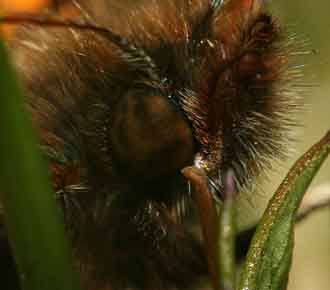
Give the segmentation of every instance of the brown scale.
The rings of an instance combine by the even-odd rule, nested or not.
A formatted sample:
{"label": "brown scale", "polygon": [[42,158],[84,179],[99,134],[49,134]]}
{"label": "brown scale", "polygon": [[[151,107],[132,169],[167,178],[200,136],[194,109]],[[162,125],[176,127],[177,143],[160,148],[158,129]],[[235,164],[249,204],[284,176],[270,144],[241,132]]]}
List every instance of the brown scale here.
{"label": "brown scale", "polygon": [[[212,180],[216,190],[221,191],[221,175],[229,168],[233,168],[239,187],[250,188],[254,181],[269,165],[269,160],[282,155],[291,119],[289,104],[293,103],[278,85],[286,78],[288,48],[284,47],[287,37],[274,19],[265,9],[263,0],[208,1],[204,0],[160,0],[129,4],[124,1],[80,1],[83,8],[73,5],[81,15],[80,22],[70,22],[51,16],[44,17],[12,16],[3,21],[24,25],[10,44],[18,72],[26,90],[28,105],[41,138],[41,146],[49,158],[55,191],[61,191],[67,202],[63,208],[72,242],[76,264],[85,290],[168,290],[199,289],[216,267],[212,268],[212,250],[203,250],[200,234],[193,233],[190,218],[196,214],[187,181],[181,174],[182,168],[193,165],[200,166]],[[184,203],[187,209],[180,211],[176,208]]]}

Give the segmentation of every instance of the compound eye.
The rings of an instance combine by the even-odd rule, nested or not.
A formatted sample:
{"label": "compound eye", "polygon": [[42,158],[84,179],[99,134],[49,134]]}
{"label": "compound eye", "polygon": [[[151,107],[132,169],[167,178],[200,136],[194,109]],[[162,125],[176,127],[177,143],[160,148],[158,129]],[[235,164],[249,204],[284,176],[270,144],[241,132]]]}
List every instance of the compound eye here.
{"label": "compound eye", "polygon": [[113,152],[115,162],[122,174],[127,175],[131,179],[144,182],[145,181],[157,179],[174,174],[187,165],[192,164],[194,155],[194,140],[191,128],[182,112],[165,96],[157,93],[149,94],[141,91],[131,91],[121,98],[113,108],[110,135],[110,140]]}

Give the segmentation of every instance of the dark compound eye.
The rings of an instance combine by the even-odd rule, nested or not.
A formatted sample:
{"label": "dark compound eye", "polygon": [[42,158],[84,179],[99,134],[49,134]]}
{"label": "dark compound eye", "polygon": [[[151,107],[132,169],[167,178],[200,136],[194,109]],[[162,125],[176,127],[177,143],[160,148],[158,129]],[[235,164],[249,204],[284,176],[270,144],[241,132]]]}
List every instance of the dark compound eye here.
{"label": "dark compound eye", "polygon": [[111,113],[111,127],[109,131],[114,160],[117,164],[123,174],[127,174],[131,181],[141,183],[155,179],[167,178],[170,175],[176,174],[183,167],[191,164],[196,150],[194,140],[193,133],[187,121],[177,107],[165,96],[158,92],[151,93],[135,90],[137,91],[130,91],[123,95],[114,106]]}

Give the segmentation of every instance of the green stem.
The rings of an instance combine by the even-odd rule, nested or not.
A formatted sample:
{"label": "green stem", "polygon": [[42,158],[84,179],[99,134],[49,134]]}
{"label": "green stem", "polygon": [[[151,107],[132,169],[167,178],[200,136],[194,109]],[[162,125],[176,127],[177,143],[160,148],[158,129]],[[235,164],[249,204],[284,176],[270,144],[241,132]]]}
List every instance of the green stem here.
{"label": "green stem", "polygon": [[224,202],[221,208],[219,230],[219,257],[221,284],[221,289],[226,290],[234,290],[235,288],[235,245],[236,226],[235,219],[235,213],[234,198],[236,194],[234,183],[234,176],[230,170],[225,177],[225,183]]}

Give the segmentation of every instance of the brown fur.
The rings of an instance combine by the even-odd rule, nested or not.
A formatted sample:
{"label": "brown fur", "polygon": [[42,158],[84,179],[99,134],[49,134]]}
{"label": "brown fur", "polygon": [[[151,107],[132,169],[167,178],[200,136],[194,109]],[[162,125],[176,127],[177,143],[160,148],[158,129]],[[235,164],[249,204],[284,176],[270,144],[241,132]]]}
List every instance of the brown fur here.
{"label": "brown fur", "polygon": [[[54,186],[63,207],[75,252],[75,256],[85,290],[120,290],[127,289],[142,290],[193,289],[207,274],[206,262],[198,236],[190,232],[189,219],[177,213],[176,207],[188,194],[188,186],[180,173],[181,167],[193,164],[196,155],[221,189],[221,173],[228,168],[234,168],[239,186],[248,187],[269,164],[271,157],[282,156],[290,119],[291,102],[279,87],[288,65],[287,50],[281,44],[285,36],[277,23],[266,11],[262,0],[230,0],[216,7],[206,0],[156,0],[129,7],[123,2],[101,1],[107,9],[97,10],[100,6],[86,5],[86,9],[99,25],[110,29],[128,43],[127,49],[96,31],[70,28],[32,26],[22,29],[12,44],[17,68],[28,95],[28,105],[40,134],[42,150],[49,159]],[[184,140],[192,152],[182,158],[182,150],[174,151],[178,158],[172,158],[168,150],[153,159],[160,168],[158,174],[151,172],[158,169],[148,167],[148,160],[142,159],[143,166],[136,166],[133,176],[125,175],[131,167],[121,162],[114,152],[114,137],[109,138],[114,131],[116,136],[120,133],[120,127],[113,127],[118,117],[117,105],[129,94],[137,93],[145,92],[145,96],[162,96],[166,102],[163,119],[158,129],[165,134],[171,134],[166,128],[184,128]],[[125,114],[127,104],[121,105],[120,114]],[[139,182],[141,175],[153,177]],[[150,70],[156,77],[149,80]],[[153,142],[163,142],[158,137]],[[133,110],[132,116],[139,115]],[[195,137],[190,141],[190,133]]]}

